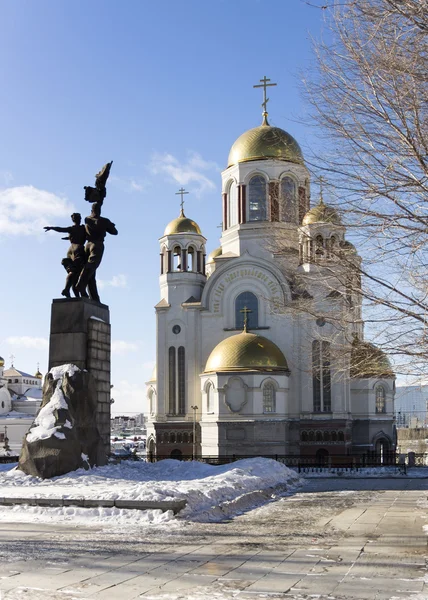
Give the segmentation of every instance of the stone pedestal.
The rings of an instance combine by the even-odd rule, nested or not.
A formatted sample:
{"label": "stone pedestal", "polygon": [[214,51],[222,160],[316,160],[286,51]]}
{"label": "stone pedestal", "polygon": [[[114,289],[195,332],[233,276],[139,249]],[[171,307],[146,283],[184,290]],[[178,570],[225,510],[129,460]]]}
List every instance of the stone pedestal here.
{"label": "stone pedestal", "polygon": [[49,356],[49,369],[67,363],[71,363],[90,372],[96,380],[97,396],[97,424],[108,454],[110,451],[110,382],[111,364],[110,357],[111,345],[110,318],[108,306],[84,298],[54,299],[52,305]]}

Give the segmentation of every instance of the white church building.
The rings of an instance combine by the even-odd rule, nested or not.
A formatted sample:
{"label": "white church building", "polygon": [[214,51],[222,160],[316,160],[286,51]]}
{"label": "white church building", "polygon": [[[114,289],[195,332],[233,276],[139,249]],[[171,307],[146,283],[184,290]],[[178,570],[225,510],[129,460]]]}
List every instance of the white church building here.
{"label": "white church building", "polygon": [[222,234],[219,247],[206,258],[206,239],[197,223],[183,213],[169,223],[160,239],[160,302],[156,305],[157,331],[156,369],[147,385],[148,416],[148,453],[158,457],[176,457],[193,455],[216,456],[288,455],[325,457],[395,450],[396,438],[394,412],[395,377],[385,354],[364,339],[357,269],[360,259],[354,246],[346,238],[346,230],[338,213],[321,199],[311,208],[311,178],[297,141],[286,131],[269,125],[266,111],[261,125],[243,133],[231,147],[226,169],[222,173]]}

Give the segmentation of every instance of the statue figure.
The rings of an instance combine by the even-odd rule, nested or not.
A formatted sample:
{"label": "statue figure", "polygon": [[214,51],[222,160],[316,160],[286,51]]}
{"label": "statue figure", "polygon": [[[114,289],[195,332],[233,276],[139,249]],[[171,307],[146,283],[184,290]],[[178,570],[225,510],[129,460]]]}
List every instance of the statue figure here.
{"label": "statue figure", "polygon": [[108,219],[101,216],[101,207],[100,203],[96,202],[92,205],[91,215],[85,219],[85,226],[87,242],[85,248],[86,261],[78,281],[76,287],[82,297],[89,297],[93,300],[99,302],[100,300],[97,289],[96,280],[96,271],[100,264],[104,253],[104,240],[107,233],[114,235],[119,234],[114,224]]}
{"label": "statue figure", "polygon": [[93,203],[98,202],[101,206],[106,196],[106,183],[109,176],[111,167],[113,163],[113,160],[103,166],[99,173],[96,174],[95,188],[88,186],[84,186],[85,192],[85,200]]}
{"label": "statue figure", "polygon": [[68,227],[44,226],[46,232],[51,230],[62,233],[68,233],[69,235],[62,239],[70,241],[70,246],[67,253],[67,258],[64,258],[61,263],[67,271],[66,285],[61,294],[66,297],[70,298],[70,289],[72,289],[75,296],[79,296],[76,286],[79,276],[83,268],[86,258],[84,246],[86,239],[86,230],[84,225],[81,225],[81,216],[78,212],[71,215],[73,226]]}

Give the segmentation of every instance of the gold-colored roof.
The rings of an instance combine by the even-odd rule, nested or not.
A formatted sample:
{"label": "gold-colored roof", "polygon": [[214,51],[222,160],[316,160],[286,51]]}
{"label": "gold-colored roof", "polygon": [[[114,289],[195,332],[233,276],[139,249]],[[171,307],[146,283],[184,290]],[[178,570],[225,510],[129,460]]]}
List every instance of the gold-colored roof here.
{"label": "gold-colored roof", "polygon": [[308,211],[304,217],[302,222],[304,226],[305,225],[322,222],[334,224],[341,225],[341,219],[337,211],[332,207],[325,204],[321,198],[318,204]]}
{"label": "gold-colored roof", "polygon": [[4,367],[5,362],[4,358],[0,356],[0,367]]}
{"label": "gold-colored roof", "polygon": [[151,377],[150,377],[149,381],[152,382],[157,380],[157,365],[155,365],[152,371]]}
{"label": "gold-colored roof", "polygon": [[249,371],[253,370],[262,371],[281,371],[288,370],[287,362],[281,350],[271,341],[261,336],[244,331],[244,332],[231,336],[219,343],[211,353],[206,363],[205,372],[232,371]]}
{"label": "gold-colored roof", "polygon": [[207,262],[208,263],[212,262],[215,258],[222,255],[222,248],[220,247],[218,247],[210,253],[208,257]]}
{"label": "gold-colored roof", "polygon": [[228,161],[228,167],[236,164],[242,162],[267,159],[277,159],[300,164],[304,163],[302,152],[298,143],[289,133],[277,127],[270,126],[265,118],[261,126],[251,129],[242,134],[235,142],[230,151]]}
{"label": "gold-colored roof", "polygon": [[43,377],[42,373],[38,370],[37,371],[35,374],[35,377],[39,379],[42,379]]}
{"label": "gold-colored roof", "polygon": [[368,342],[362,341],[355,338],[351,352],[350,376],[353,378],[394,378],[395,376],[389,360],[385,353],[380,349]]}
{"label": "gold-colored roof", "polygon": [[180,233],[192,233],[201,234],[200,228],[196,222],[186,217],[182,209],[179,217],[170,222],[167,226],[165,230],[164,235],[170,235]]}

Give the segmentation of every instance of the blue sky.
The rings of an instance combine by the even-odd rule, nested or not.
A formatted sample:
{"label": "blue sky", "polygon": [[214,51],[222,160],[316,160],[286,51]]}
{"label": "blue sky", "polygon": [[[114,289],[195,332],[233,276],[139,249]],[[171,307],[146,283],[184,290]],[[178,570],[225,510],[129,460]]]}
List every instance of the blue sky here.
{"label": "blue sky", "polygon": [[323,12],[301,0],[125,0],[75,0],[69,2],[54,0],[0,0],[0,251],[2,259],[0,353],[10,365],[9,355],[15,354],[15,366],[33,373],[39,361],[42,372],[46,373],[51,302],[63,288],[64,272],[60,264],[68,246],[58,233],[43,233],[43,225],[69,226],[71,211],[87,214],[89,206],[83,199],[83,186],[94,184],[94,174],[108,160],[114,160],[103,214],[116,223],[120,236],[109,238],[98,278],[104,283],[100,298],[110,306],[113,344],[112,369],[116,413],[144,410],[144,384],[152,370],[155,352],[155,316],[153,306],[159,301],[159,239],[167,223],[179,214],[179,197],[174,194],[182,185],[189,191],[184,212],[198,222],[207,239],[208,252],[218,246],[221,216],[220,171],[225,168],[230,146],[242,132],[261,123],[261,91],[252,88],[265,75],[279,84],[269,92],[270,123],[282,127],[296,137],[304,150],[316,141],[305,121],[306,109],[300,94],[300,77],[312,60],[310,37],[319,37],[323,28]]}

